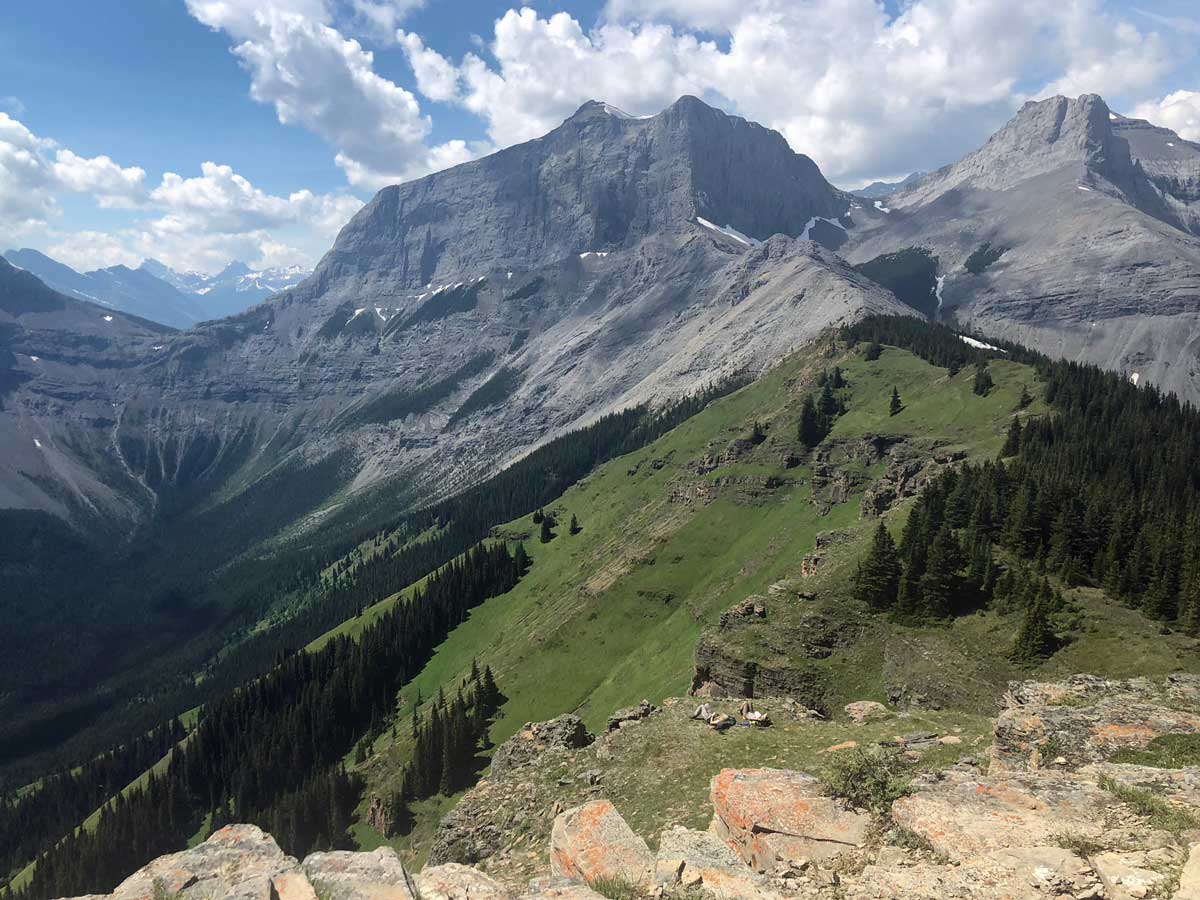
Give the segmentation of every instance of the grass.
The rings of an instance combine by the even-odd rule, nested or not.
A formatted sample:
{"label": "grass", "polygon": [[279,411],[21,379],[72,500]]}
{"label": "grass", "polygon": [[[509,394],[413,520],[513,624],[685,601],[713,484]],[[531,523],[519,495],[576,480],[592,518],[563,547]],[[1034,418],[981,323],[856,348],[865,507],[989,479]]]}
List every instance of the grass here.
{"label": "grass", "polygon": [[895,749],[879,746],[853,748],[836,754],[833,758],[830,773],[824,778],[824,784],[831,795],[845,801],[854,808],[866,809],[878,815],[889,813],[893,802],[910,793],[910,767]]}
{"label": "grass", "polygon": [[1111,757],[1110,762],[1127,763],[1157,768],[1176,769],[1192,766],[1200,766],[1200,734],[1167,734],[1152,739],[1144,750],[1122,750]]}
{"label": "grass", "polygon": [[614,876],[603,876],[593,880],[588,884],[594,891],[609,900],[635,900],[642,896],[643,892],[640,886],[630,880]]}
{"label": "grass", "polygon": [[1121,784],[1109,777],[1101,777],[1100,786],[1131,808],[1139,815],[1148,819],[1150,827],[1176,834],[1200,827],[1200,819],[1194,813],[1172,804],[1163,798],[1143,789]]}

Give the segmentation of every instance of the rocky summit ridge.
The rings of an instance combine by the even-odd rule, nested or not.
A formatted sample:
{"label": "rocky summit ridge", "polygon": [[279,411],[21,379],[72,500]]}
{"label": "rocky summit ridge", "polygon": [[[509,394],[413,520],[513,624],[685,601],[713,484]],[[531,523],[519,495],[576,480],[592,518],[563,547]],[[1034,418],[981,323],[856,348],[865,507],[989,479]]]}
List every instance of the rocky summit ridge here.
{"label": "rocky summit ridge", "polygon": [[[591,799],[568,809],[556,801],[545,813],[521,799],[539,769],[569,760],[584,768],[596,754],[619,753],[620,741],[649,717],[666,714],[646,705],[616,715],[608,736],[594,741],[572,716],[524,728],[501,749],[491,775],[459,803],[491,819],[493,846],[445,844],[419,873],[412,872],[390,846],[367,852],[319,852],[297,862],[254,825],[228,825],[194,848],[157,859],[122,882],[106,900],[162,898],[395,898],[401,900],[484,900],[670,897],[781,900],[792,897],[849,900],[934,900],[941,897],[992,900],[1131,900],[1150,897],[1200,898],[1200,769],[1189,766],[1159,768],[1147,755],[1165,737],[1200,737],[1200,678],[1178,674],[1158,681],[1138,678],[1122,682],[1081,675],[1056,683],[1022,682],[1010,685],[987,754],[964,757],[947,768],[928,770],[875,810],[857,805],[809,774],[776,768],[722,769],[710,782],[711,825],[703,831],[670,824],[650,842],[633,829],[607,797],[603,781],[592,775]],[[545,867],[525,882],[530,870],[491,865],[503,856],[499,846],[531,831],[543,834]],[[885,742],[915,760],[931,745],[960,743],[958,737],[921,734]],[[884,705],[862,703],[854,709],[859,723],[890,714]],[[827,748],[830,754],[872,753],[849,741]]]}

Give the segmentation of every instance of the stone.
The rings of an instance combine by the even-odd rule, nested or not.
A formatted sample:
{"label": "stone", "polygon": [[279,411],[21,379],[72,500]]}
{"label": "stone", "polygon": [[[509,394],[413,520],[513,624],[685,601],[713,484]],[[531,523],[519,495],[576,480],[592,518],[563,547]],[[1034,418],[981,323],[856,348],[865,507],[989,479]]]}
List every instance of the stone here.
{"label": "stone", "polygon": [[1101,834],[1105,814],[1117,805],[1115,799],[1093,782],[1057,772],[980,775],[960,770],[948,770],[941,778],[919,784],[913,794],[895,801],[892,808],[892,820],[927,839],[936,851],[959,863],[991,850],[1054,844],[1055,836],[1069,833],[1091,838]]}
{"label": "stone", "polygon": [[1166,876],[1154,868],[1154,864],[1146,851],[1106,851],[1091,856],[1090,861],[1105,887],[1107,900],[1122,900],[1133,897],[1143,897],[1157,892],[1158,886],[1166,880]]}
{"label": "stone", "polygon": [[306,876],[301,870],[297,869],[280,873],[272,878],[272,895],[271,900],[318,900],[315,889]]}
{"label": "stone", "polygon": [[945,735],[939,738],[938,737],[938,742],[944,745],[960,745],[962,741],[961,737],[954,735]]}
{"label": "stone", "polygon": [[1192,843],[1189,847],[1187,858],[1181,870],[1178,888],[1172,900],[1200,900],[1200,843]]}
{"label": "stone", "polygon": [[490,774],[493,779],[506,777],[514,770],[534,763],[548,752],[567,752],[589,746],[596,740],[588,731],[579,716],[567,714],[542,723],[528,723],[515,735],[503,743],[494,753]]}
{"label": "stone", "polygon": [[823,793],[821,783],[807,774],[773,769],[725,769],[712,779],[710,792],[715,814],[709,829],[728,844],[746,863],[759,872],[774,873],[788,867],[791,862],[801,858],[821,860],[864,846],[870,823],[870,816],[841,808],[836,801]]}
{"label": "stone", "polygon": [[508,894],[500,884],[476,868],[454,863],[428,866],[414,878],[420,900],[506,900]]}
{"label": "stone", "polygon": [[609,717],[606,728],[606,732],[613,732],[631,723],[640,721],[658,712],[658,708],[646,700],[642,700],[637,706],[618,710]]}
{"label": "stone", "polygon": [[711,832],[698,832],[679,826],[675,826],[662,832],[655,862],[655,881],[668,887],[677,885],[687,888],[702,888],[708,893],[734,900],[758,900],[775,894],[767,877],[750,870],[725,842]]}
{"label": "stone", "polygon": [[843,711],[857,724],[861,724],[871,719],[879,718],[888,715],[887,707],[876,701],[856,701],[846,705]]}
{"label": "stone", "polygon": [[114,900],[152,900],[163,892],[174,895],[181,900],[199,900],[214,896],[236,900],[271,900],[273,879],[297,870],[297,860],[283,853],[272,837],[254,825],[228,825],[213,833],[206,841],[191,849],[160,857],[142,868],[121,883],[110,896]]}
{"label": "stone", "polygon": [[312,853],[301,863],[305,874],[318,892],[327,892],[338,900],[420,900],[412,879],[395,850],[389,847],[382,847],[369,852],[335,851]]}
{"label": "stone", "polygon": [[566,811],[555,818],[551,832],[550,859],[552,874],[581,880],[590,884],[599,879],[613,879],[637,885],[648,883],[652,875],[654,860],[644,840],[635,834],[609,800],[597,800]]}
{"label": "stone", "polygon": [[528,892],[522,894],[519,900],[605,900],[605,898],[586,884],[576,880],[559,876],[537,878],[531,881]]}
{"label": "stone", "polygon": [[834,753],[849,749],[853,749],[858,747],[858,742],[853,740],[850,740],[832,745],[819,752],[822,753]]}

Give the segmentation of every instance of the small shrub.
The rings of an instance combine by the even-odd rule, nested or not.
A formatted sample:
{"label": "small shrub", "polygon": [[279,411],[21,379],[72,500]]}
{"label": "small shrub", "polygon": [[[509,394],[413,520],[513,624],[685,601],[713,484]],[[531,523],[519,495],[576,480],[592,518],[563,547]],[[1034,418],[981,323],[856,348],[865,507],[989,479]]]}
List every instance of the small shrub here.
{"label": "small shrub", "polygon": [[1111,762],[1128,763],[1158,768],[1175,769],[1192,766],[1200,766],[1200,734],[1169,734],[1157,737],[1150,741],[1145,750],[1123,750],[1111,757]]}
{"label": "small shrub", "polygon": [[830,794],[846,801],[855,808],[864,808],[878,814],[887,813],[894,801],[910,793],[909,768],[899,753],[891,749],[877,746],[868,748],[856,748],[839,754],[833,758],[830,775],[824,781]]}
{"label": "small shrub", "polygon": [[1058,847],[1069,850],[1082,857],[1087,857],[1103,852],[1106,848],[1101,844],[1086,835],[1070,832],[1064,832],[1051,837],[1051,842]]}

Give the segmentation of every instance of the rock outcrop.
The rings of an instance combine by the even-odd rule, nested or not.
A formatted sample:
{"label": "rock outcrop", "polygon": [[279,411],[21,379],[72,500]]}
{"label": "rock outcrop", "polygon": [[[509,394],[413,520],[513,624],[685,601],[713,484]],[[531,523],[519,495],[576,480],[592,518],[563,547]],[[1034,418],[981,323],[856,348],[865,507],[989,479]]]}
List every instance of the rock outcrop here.
{"label": "rock outcrop", "polygon": [[554,821],[550,841],[550,864],[552,874],[593,884],[600,880],[641,886],[648,884],[653,873],[654,860],[644,840],[635,834],[609,801],[598,800],[561,813]]}

